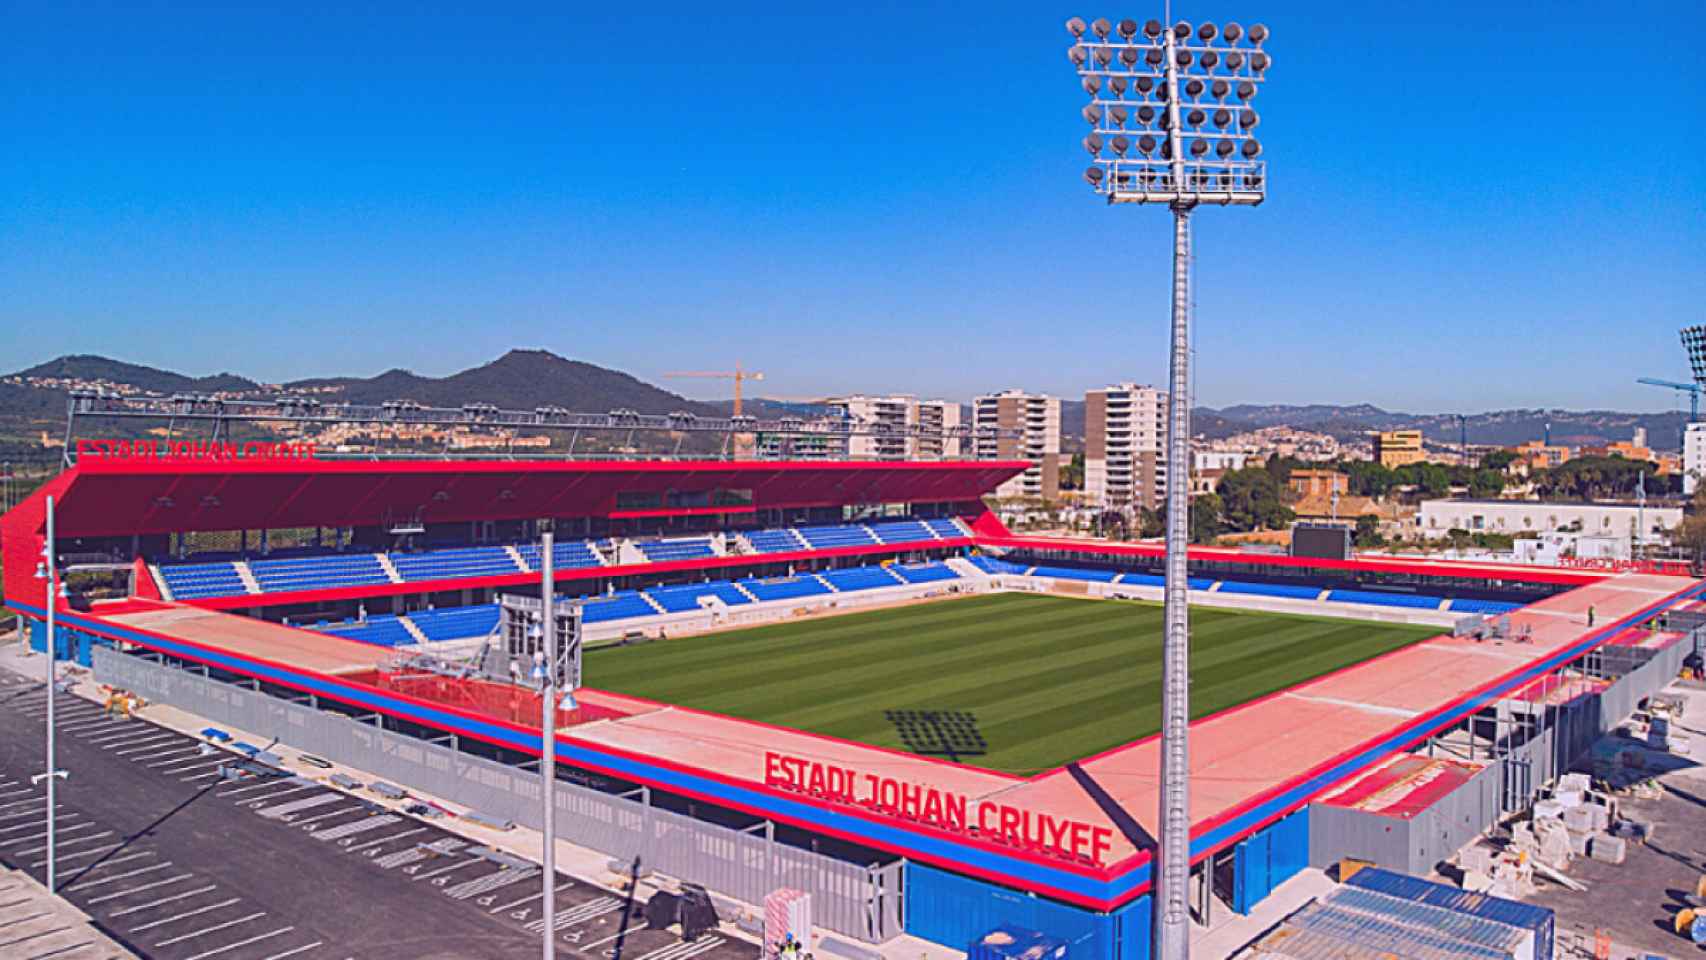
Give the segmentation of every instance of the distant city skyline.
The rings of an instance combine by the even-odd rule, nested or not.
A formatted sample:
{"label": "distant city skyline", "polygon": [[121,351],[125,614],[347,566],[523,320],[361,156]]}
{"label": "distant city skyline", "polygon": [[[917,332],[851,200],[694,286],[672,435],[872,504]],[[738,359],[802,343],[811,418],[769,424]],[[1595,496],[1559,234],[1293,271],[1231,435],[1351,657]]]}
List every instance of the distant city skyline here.
{"label": "distant city skyline", "polygon": [[[0,363],[9,373],[66,353],[93,353],[200,375],[226,370],[273,381],[401,368],[436,377],[530,346],[613,368],[696,399],[726,399],[723,383],[666,380],[666,370],[748,367],[768,374],[758,394],[802,398],[864,391],[957,399],[1012,387],[1069,398],[1123,379],[1158,384],[1164,377],[1168,228],[1160,210],[1104,209],[1080,180],[1081,94],[1065,57],[1067,15],[1159,16],[1160,4],[1104,10],[1008,3],[966,11],[948,4],[820,12],[763,4],[721,11],[669,4],[643,14],[552,7],[459,15],[341,8],[186,13],[34,7],[14,13],[0,67],[8,145],[0,154]],[[1699,4],[1633,3],[1617,11],[1623,22],[1650,25],[1611,81],[1582,82],[1582,66],[1605,56],[1604,5],[1327,6],[1287,2],[1264,6],[1278,82],[1262,95],[1272,199],[1258,211],[1203,211],[1198,218],[1197,404],[1368,402],[1392,411],[1467,412],[1523,407],[1674,411],[1678,399],[1634,377],[1687,378],[1677,327],[1700,321],[1706,289],[1706,188],[1698,124],[1679,122],[1706,93],[1706,70],[1690,45],[1706,21]],[[1608,159],[1613,134],[1582,117],[1614,117],[1636,136],[1633,158]],[[1197,21],[1249,10],[1180,0],[1173,15]]]}

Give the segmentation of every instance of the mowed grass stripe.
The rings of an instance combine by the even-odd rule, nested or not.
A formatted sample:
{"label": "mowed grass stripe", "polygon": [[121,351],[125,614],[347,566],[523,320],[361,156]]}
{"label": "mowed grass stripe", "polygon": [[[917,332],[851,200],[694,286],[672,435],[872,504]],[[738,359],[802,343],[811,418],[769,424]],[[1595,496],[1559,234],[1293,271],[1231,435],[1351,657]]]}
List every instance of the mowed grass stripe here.
{"label": "mowed grass stripe", "polygon": [[[1162,616],[1156,604],[1088,600],[1020,594],[998,594],[760,627],[748,630],[587,653],[588,685],[893,748],[905,746],[884,711],[896,709],[964,710],[975,714],[990,751],[967,762],[1026,775],[1149,735],[1158,729]],[[1196,608],[1192,612],[1192,714],[1201,717],[1439,633],[1434,629],[1325,618]]]}

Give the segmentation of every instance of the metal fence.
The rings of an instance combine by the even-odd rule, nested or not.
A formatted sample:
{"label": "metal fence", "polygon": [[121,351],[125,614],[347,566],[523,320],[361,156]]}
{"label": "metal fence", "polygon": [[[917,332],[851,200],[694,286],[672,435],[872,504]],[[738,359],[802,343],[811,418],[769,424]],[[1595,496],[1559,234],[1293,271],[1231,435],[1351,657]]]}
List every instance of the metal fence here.
{"label": "metal fence", "polygon": [[[766,894],[783,886],[813,893],[813,920],[820,926],[865,942],[881,943],[902,932],[901,862],[856,864],[777,842],[773,825],[765,821],[743,831],[709,823],[653,806],[647,789],[617,796],[559,780],[555,796],[557,836],[626,862],[635,862],[748,904],[761,904]],[[92,653],[96,679],[174,706],[218,724],[267,737],[498,818],[537,830],[540,826],[541,781],[537,772],[457,751],[453,743],[430,742],[332,712],[221,681],[168,664],[100,647]]]}

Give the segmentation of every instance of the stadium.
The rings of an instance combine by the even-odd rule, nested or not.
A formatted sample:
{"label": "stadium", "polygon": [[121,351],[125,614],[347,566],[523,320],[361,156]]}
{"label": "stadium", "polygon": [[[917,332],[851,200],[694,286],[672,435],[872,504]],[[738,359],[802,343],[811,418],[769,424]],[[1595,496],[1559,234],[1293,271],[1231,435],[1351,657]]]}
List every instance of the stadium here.
{"label": "stadium", "polygon": [[[1057,932],[1078,956],[1146,958],[1155,821],[1161,547],[1016,535],[985,507],[983,497],[1028,465],[1021,461],[343,458],[297,444],[138,444],[79,440],[74,463],[0,520],[7,604],[34,622],[33,643],[45,647],[43,582],[32,577],[51,534],[70,589],[56,600],[60,649],[103,681],[458,802],[487,818],[537,826],[540,700],[504,674],[505,604],[541,596],[541,531],[549,529],[555,595],[573,599],[584,653],[580,685],[554,729],[559,837],[753,904],[781,886],[812,892],[818,925],[871,945],[905,932],[959,950],[1001,922]],[[1675,674],[1703,587],[1693,578],[1647,569],[1573,569],[1367,556],[1319,558],[1202,547],[1189,554],[1193,611],[1192,859],[1198,914],[1249,910],[1302,869],[1352,855],[1401,869],[1428,868],[1503,813],[1525,807],[1623,708]]]}

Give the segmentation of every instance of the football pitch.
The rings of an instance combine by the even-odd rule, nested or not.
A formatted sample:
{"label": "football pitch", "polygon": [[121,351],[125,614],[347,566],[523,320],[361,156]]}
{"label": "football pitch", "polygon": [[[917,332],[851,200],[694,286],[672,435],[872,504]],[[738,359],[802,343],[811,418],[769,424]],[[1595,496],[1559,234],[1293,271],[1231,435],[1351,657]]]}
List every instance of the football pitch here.
{"label": "football pitch", "polygon": [[[587,686],[897,749],[927,753],[1025,776],[1158,732],[1162,611],[1159,604],[1002,593],[784,623],[695,637],[589,651],[584,655]],[[1204,716],[1434,635],[1440,628],[1194,607],[1192,611],[1192,713]]]}

